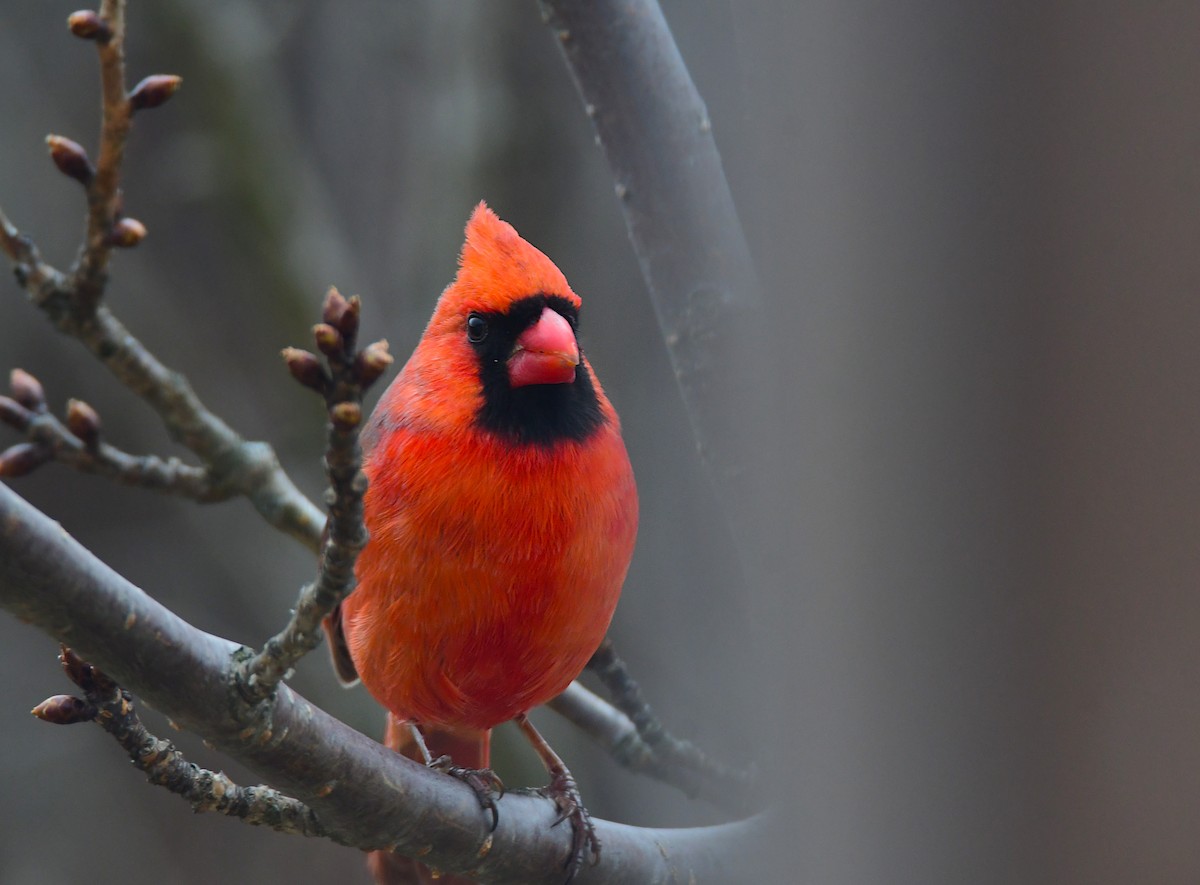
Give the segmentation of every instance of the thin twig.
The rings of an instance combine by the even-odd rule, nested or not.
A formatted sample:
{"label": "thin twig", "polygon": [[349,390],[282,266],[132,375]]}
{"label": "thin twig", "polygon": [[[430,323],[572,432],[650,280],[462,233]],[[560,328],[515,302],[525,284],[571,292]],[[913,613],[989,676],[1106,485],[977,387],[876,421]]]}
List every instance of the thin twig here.
{"label": "thin twig", "polygon": [[27,289],[34,301],[39,303],[49,296],[50,292],[65,289],[66,283],[65,276],[41,260],[39,251],[31,239],[20,233],[0,208],[0,246],[12,262],[19,284]]}
{"label": "thin twig", "polygon": [[357,295],[348,300],[331,288],[323,308],[323,322],[314,327],[314,337],[328,364],[328,373],[313,354],[290,348],[283,353],[294,378],[324,395],[329,419],[325,464],[329,485],[329,515],[316,579],[302,590],[289,622],[280,633],[268,640],[260,652],[236,664],[235,679],[245,700],[255,704],[269,698],[298,661],[321,641],[320,623],[355,587],[354,567],[358,554],[368,541],[363,519],[363,499],[368,481],[361,469],[362,453],[359,443],[363,393],[392,363],[385,340],[355,350],[361,305]]}
{"label": "thin twig", "polygon": [[731,785],[708,776],[689,767],[671,764],[646,743],[629,717],[579,683],[575,681],[561,694],[546,705],[569,721],[606,751],[617,763],[633,772],[647,776],[678,789],[689,796],[702,799],[722,809],[742,810],[748,805],[742,784]]}
{"label": "thin twig", "polygon": [[91,320],[72,332],[121,381],[156,410],[173,438],[197,455],[208,468],[213,488],[223,496],[242,494],[270,524],[312,549],[317,549],[324,520],[317,508],[295,487],[278,462],[270,444],[245,440],[203,405],[184,376],[167,368],[123,327],[124,326],[102,305]]}
{"label": "thin twig", "polygon": [[95,667],[85,662],[64,645],[59,658],[68,676],[85,694],[85,700],[62,695],[49,698],[33,709],[33,715],[59,725],[93,720],[113,737],[126,752],[135,766],[146,774],[149,781],[185,798],[195,812],[215,812],[257,826],[265,826],[285,834],[337,838],[327,832],[311,808],[299,801],[265,785],[239,786],[223,773],[202,768],[192,763],[169,741],[155,737],[140,720],[129,693]]}
{"label": "thin twig", "polygon": [[95,40],[99,57],[102,100],[102,127],[99,152],[94,175],[87,187],[88,217],[85,241],[71,274],[70,289],[78,306],[85,310],[98,304],[103,295],[107,277],[107,267],[113,244],[111,237],[113,227],[120,213],[120,171],[132,118],[132,110],[125,86],[124,41],[125,27],[124,0],[102,0],[99,17],[106,23],[110,35],[107,40]]}
{"label": "thin twig", "polygon": [[627,738],[618,756],[629,756],[628,766],[646,772],[659,779],[729,807],[744,809],[755,782],[754,768],[739,769],[724,764],[710,757],[692,742],[673,736],[663,725],[651,708],[624,661],[615,653],[611,641],[606,640],[589,661],[588,669],[595,673],[611,694],[616,707],[629,721],[640,741],[640,745],[630,743]]}
{"label": "thin twig", "polygon": [[[200,502],[221,500],[221,493],[214,489],[205,468],[188,465],[174,457],[164,459],[154,455],[134,456],[100,440],[100,419],[91,407],[77,400],[70,400],[66,424],[44,409],[44,403],[32,403],[32,409],[13,398],[0,396],[0,421],[24,433],[29,442],[0,453],[0,476],[14,476],[29,471],[21,469],[23,461],[31,467],[52,460],[68,465],[82,472],[106,477],[125,485],[172,493]],[[36,380],[26,373],[14,372],[14,377],[26,382]],[[25,456],[20,458],[11,455],[14,451]]]}

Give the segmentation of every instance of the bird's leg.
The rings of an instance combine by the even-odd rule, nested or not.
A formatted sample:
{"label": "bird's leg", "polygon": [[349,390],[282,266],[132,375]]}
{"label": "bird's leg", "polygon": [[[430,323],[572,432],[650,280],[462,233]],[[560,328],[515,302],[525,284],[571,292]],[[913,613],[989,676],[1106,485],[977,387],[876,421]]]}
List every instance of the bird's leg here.
{"label": "bird's leg", "polygon": [[[424,763],[427,767],[434,767],[434,761],[428,748],[423,735],[416,723],[412,721],[408,721],[407,723],[414,741],[422,756]],[[450,757],[440,757],[447,760]]]}
{"label": "bird's leg", "polygon": [[472,769],[455,766],[451,757],[445,754],[434,760],[417,724],[411,721],[407,723],[425,764],[429,768],[440,771],[465,783],[474,791],[483,810],[490,812],[492,819],[491,829],[495,830],[498,823],[498,810],[493,794],[503,796],[505,789],[503,782],[491,769]]}
{"label": "bird's leg", "polygon": [[572,880],[582,865],[585,853],[591,853],[593,865],[600,860],[601,845],[590,816],[583,803],[576,781],[562,760],[534,727],[524,713],[516,717],[515,722],[538,754],[551,778],[550,783],[538,792],[554,801],[559,813],[555,825],[569,819],[573,830],[572,850],[567,862],[568,873],[567,882]]}

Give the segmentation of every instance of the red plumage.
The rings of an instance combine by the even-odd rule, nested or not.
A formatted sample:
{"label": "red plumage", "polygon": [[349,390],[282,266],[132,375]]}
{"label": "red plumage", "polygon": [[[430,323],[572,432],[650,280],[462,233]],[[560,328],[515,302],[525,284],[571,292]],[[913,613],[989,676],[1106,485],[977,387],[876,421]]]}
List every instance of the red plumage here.
{"label": "red plumage", "polygon": [[580,672],[607,632],[632,553],[637,525],[637,496],[617,416],[574,338],[580,301],[554,264],[481,203],[468,221],[458,276],[442,295],[415,352],[381,399],[363,433],[364,469],[371,482],[363,505],[370,541],[357,561],[358,586],[327,625],[342,676],[356,675],[397,722],[389,728],[389,744],[415,755],[398,723],[418,724],[434,756],[449,751],[457,766],[486,768],[488,731],[559,694]]}

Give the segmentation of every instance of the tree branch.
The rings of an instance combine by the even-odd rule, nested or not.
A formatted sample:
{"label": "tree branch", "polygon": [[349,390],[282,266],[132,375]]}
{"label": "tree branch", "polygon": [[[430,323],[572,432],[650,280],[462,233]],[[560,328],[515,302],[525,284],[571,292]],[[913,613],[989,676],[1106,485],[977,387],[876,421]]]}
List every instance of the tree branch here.
{"label": "tree branch", "polygon": [[30,711],[44,721],[62,725],[93,720],[116,740],[136,767],[145,773],[150,783],[163,787],[187,800],[195,812],[213,812],[237,819],[250,825],[268,827],[282,833],[318,837],[327,835],[312,810],[296,800],[266,786],[239,786],[223,773],[210,771],[189,762],[171,742],[156,737],[148,731],[137,714],[130,694],[93,666],[81,660],[67,646],[62,646],[60,659],[68,676],[85,692],[86,700],[66,695],[53,696]]}
{"label": "tree branch", "polygon": [[0,246],[14,265],[14,270],[18,283],[29,292],[35,302],[40,300],[40,293],[61,289],[66,285],[65,278],[56,270],[43,261],[36,246],[28,236],[21,234],[0,208]]}
{"label": "tree branch", "polygon": [[28,442],[14,446],[0,453],[0,476],[21,476],[48,460],[54,460],[86,473],[104,476],[126,485],[176,494],[198,501],[205,502],[221,499],[218,493],[211,485],[208,472],[202,468],[186,464],[174,457],[163,459],[156,456],[133,456],[100,440],[100,418],[89,405],[78,400],[69,400],[65,424],[48,411],[41,386],[37,379],[17,368],[11,373],[13,398],[0,396],[0,421],[25,434]]}
{"label": "tree branch", "polygon": [[282,469],[272,448],[266,443],[245,441],[204,405],[181,374],[169,370],[101,302],[107,281],[107,268],[113,246],[135,246],[146,233],[143,225],[123,216],[120,182],[121,163],[134,112],[159,106],[178,88],[179,78],[161,74],[144,79],[127,95],[125,88],[124,53],[124,0],[103,0],[99,14],[85,11],[72,15],[68,23],[72,33],[96,43],[100,59],[102,94],[102,120],[99,157],[94,168],[80,145],[55,135],[48,139],[51,156],[59,170],[84,186],[88,200],[87,232],[71,274],[64,274],[42,261],[33,241],[21,234],[0,209],[0,245],[16,266],[17,279],[58,330],[77,339],[125,386],[148,403],[158,413],[171,436],[199,457],[207,473],[207,490],[201,501],[219,500],[243,494],[269,523],[317,552],[324,523],[323,515],[294,485]]}
{"label": "tree branch", "polygon": [[[539,797],[510,793],[502,798],[499,828],[492,834],[471,788],[393,753],[317,709],[283,684],[257,723],[236,719],[229,675],[230,655],[238,646],[193,628],[104,565],[47,518],[0,483],[0,606],[67,644],[171,718],[256,771],[267,782],[311,807],[332,837],[362,846],[385,848],[419,856],[429,865],[496,883],[558,883],[571,834],[553,826],[553,807]],[[720,826],[681,830],[636,828],[599,820],[594,823],[606,849],[599,865],[580,870],[579,883],[731,881],[741,876],[764,848],[764,828],[753,818]]]}
{"label": "tree branch", "polygon": [[320,623],[356,587],[355,563],[367,540],[362,504],[368,481],[361,469],[362,451],[359,442],[363,394],[393,362],[385,341],[375,342],[359,352],[356,348],[361,303],[357,296],[345,300],[336,289],[330,289],[323,310],[323,322],[313,328],[317,347],[326,355],[329,371],[325,371],[314,354],[289,347],[283,352],[290,371],[301,383],[323,394],[329,419],[325,465],[329,488],[329,513],[316,580],[304,588],[287,626],[268,641],[261,651],[237,666],[236,677],[241,695],[252,704],[268,698],[292,667],[321,641]]}
{"label": "tree branch", "polygon": [[99,57],[102,101],[102,127],[99,155],[94,175],[87,184],[88,216],[85,240],[68,285],[74,300],[82,306],[95,306],[103,295],[107,279],[107,266],[113,245],[112,230],[120,214],[120,173],[125,145],[132,120],[132,108],[125,90],[125,69],[124,62],[125,0],[102,0],[99,16],[106,26],[105,39],[95,39]]}
{"label": "tree branch", "polygon": [[753,366],[757,355],[744,342],[760,340],[765,323],[753,266],[713,137],[711,123],[656,0],[541,0],[543,15],[554,32],[608,162],[631,241],[652,300],[703,463],[729,517],[744,558],[749,558],[756,545],[751,517],[761,501],[747,470],[761,444],[757,395],[762,377]]}
{"label": "tree branch", "polygon": [[631,751],[631,740],[626,737],[622,756],[630,755],[630,767],[677,786],[694,796],[702,796],[723,807],[744,813],[750,802],[755,780],[755,770],[732,768],[710,757],[692,742],[675,737],[664,726],[652,710],[624,661],[616,653],[610,640],[605,640],[589,662],[588,669],[595,673],[611,694],[616,707],[628,720],[645,753]]}
{"label": "tree branch", "polygon": [[670,753],[653,747],[643,739],[634,723],[627,715],[575,681],[561,694],[546,705],[569,721],[591,738],[623,767],[679,789],[689,796],[702,799],[720,808],[744,813],[750,801],[751,773],[726,768],[702,755],[700,764],[682,761]]}

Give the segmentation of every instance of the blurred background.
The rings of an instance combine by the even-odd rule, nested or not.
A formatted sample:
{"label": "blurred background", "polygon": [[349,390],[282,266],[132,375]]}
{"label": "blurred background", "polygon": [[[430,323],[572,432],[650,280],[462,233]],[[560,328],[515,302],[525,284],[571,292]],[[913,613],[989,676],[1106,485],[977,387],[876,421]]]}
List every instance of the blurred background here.
{"label": "blurred background", "polygon": [[[320,494],[321,407],[282,370],[279,348],[306,342],[327,285],[363,295],[365,331],[407,355],[453,270],[466,215],[481,197],[556,261],[585,301],[584,343],[622,418],[643,501],[639,547],[612,634],[667,726],[730,759],[757,758],[786,822],[760,882],[1200,882],[1200,466],[1200,170],[1200,7],[1190,4],[666,0],[662,5],[703,95],[762,278],[772,326],[744,346],[773,353],[762,436],[773,443],[761,523],[768,558],[749,587],[695,451],[604,163],[554,42],[533,2],[133,0],[129,14],[129,77],[177,72],[185,85],[168,106],[139,118],[126,155],[126,209],[151,231],[142,247],[114,258],[111,308],[243,435],[270,441],[303,490]],[[350,850],[191,814],[185,802],[145,783],[99,729],[52,729],[25,711],[66,687],[48,636],[0,616],[0,883],[207,883],[235,869],[244,881],[366,881],[362,858]],[[12,485],[123,574],[200,628],[253,645],[275,630],[315,566],[304,550],[266,528],[242,501],[205,507],[131,491],[51,465]],[[82,195],[48,161],[41,139],[53,131],[95,148],[98,96],[94,52],[64,29],[73,3],[5,1],[0,11],[0,205],[58,266],[70,264],[82,231]],[[11,281],[0,286],[0,370],[19,365],[41,378],[56,408],[79,396],[99,408],[109,441],[133,452],[174,452],[153,416],[40,317]],[[668,826],[716,822],[721,813],[619,769],[550,713],[537,718],[577,774],[593,813],[631,823]],[[319,651],[294,678],[300,692],[368,734],[379,735],[383,717],[363,691],[341,691]],[[541,783],[538,762],[503,728],[495,763],[508,784]],[[253,776],[186,735],[172,735],[194,760],[251,783]]]}

